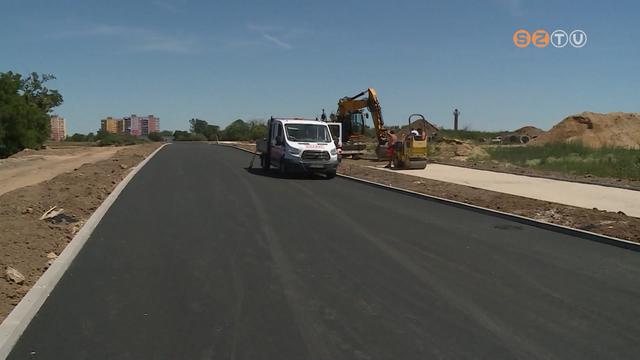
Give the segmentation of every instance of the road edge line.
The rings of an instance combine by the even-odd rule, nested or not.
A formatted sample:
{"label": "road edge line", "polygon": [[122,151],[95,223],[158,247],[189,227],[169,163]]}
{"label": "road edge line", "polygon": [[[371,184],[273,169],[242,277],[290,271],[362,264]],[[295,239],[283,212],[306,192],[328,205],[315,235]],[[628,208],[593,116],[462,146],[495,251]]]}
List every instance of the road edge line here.
{"label": "road edge line", "polygon": [[6,359],[19,339],[61,278],[89,238],[95,228],[126,186],[140,170],[145,165],[162,149],[171,143],[165,143],[155,150],[132,169],[93,213],[67,246],[51,265],[40,277],[33,286],[4,320],[0,325],[0,359]]}
{"label": "road edge line", "polygon": [[[552,223],[523,216],[492,209],[432,195],[421,193],[414,191],[380,183],[343,174],[338,173],[337,176],[350,180],[359,182],[412,196],[478,212],[510,220],[520,223],[556,232],[579,237],[584,239],[634,251],[640,252],[640,243],[639,243],[589,231]],[[231,145],[223,144],[215,144],[215,145],[238,149],[252,154],[256,154],[256,152]]]}

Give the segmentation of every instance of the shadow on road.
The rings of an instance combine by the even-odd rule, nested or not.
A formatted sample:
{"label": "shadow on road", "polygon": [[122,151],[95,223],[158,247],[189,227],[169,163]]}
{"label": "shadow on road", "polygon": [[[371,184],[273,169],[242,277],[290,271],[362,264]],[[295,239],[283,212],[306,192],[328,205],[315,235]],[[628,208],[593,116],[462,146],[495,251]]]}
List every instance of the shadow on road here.
{"label": "shadow on road", "polygon": [[248,167],[244,169],[252,175],[268,177],[272,178],[287,179],[293,179],[316,180],[323,180],[325,179],[324,175],[311,173],[301,173],[282,175],[275,169],[270,170],[266,171],[261,168],[252,167]]}

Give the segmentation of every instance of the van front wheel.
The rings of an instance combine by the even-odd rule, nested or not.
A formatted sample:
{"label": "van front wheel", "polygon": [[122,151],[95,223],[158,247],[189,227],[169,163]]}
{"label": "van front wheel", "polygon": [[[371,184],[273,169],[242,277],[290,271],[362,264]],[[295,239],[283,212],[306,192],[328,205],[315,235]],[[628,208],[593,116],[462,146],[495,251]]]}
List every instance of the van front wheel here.
{"label": "van front wheel", "polygon": [[279,170],[280,174],[282,177],[286,177],[288,174],[286,162],[284,158],[282,158],[279,163]]}

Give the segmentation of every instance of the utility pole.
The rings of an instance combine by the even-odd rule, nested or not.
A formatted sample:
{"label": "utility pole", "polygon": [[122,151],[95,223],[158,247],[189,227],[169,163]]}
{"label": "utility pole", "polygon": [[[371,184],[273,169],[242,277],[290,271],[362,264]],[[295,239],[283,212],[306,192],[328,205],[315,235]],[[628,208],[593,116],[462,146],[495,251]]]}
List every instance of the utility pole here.
{"label": "utility pole", "polygon": [[454,130],[457,131],[458,129],[458,123],[460,112],[457,108],[455,108],[453,113],[454,117]]}

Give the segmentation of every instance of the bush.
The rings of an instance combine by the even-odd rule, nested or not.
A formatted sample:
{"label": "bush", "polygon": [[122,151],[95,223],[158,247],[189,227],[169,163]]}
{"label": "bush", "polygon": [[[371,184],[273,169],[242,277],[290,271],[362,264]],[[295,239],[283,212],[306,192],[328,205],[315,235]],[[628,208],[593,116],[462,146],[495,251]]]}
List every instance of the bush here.
{"label": "bush", "polygon": [[138,144],[146,142],[146,140],[133,136],[129,134],[113,133],[104,133],[99,136],[99,146],[109,146],[113,145],[117,146]]}
{"label": "bush", "polygon": [[164,138],[160,132],[150,132],[148,136],[149,140],[155,142],[159,142],[164,140]]}

